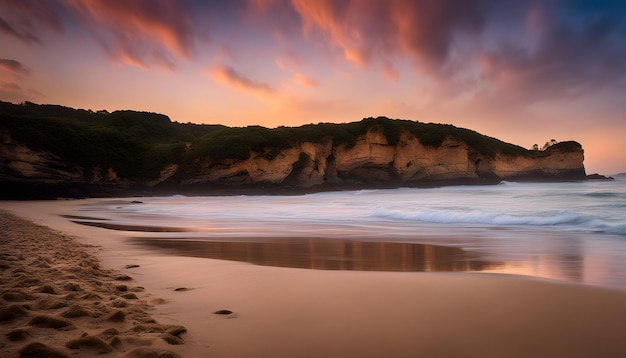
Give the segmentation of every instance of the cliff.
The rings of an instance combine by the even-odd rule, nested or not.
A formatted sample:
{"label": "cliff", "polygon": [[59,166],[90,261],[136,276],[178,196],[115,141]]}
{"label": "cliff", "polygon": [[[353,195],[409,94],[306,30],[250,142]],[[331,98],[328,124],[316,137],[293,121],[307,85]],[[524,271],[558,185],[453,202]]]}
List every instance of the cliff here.
{"label": "cliff", "polygon": [[328,184],[339,186],[343,184],[360,184],[376,186],[396,186],[400,185],[417,186],[424,184],[454,182],[465,183],[498,182],[502,180],[561,180],[585,178],[583,149],[577,142],[565,142],[557,144],[544,151],[528,151],[522,155],[500,152],[489,155],[459,139],[448,135],[438,147],[425,145],[413,134],[402,130],[398,143],[390,144],[381,127],[373,123],[366,133],[358,137],[354,145],[334,145],[331,139],[317,143],[304,142],[280,151],[276,157],[269,159],[262,153],[252,152],[249,158],[243,160],[201,161],[197,165],[182,169],[180,185],[197,184],[277,184],[298,187],[310,187]]}
{"label": "cliff", "polygon": [[1,197],[43,197],[97,195],[124,195],[149,192],[210,194],[219,191],[237,191],[270,192],[274,190],[316,190],[484,183],[494,183],[504,180],[577,180],[585,178],[583,149],[577,142],[561,142],[541,151],[525,149],[469,130],[447,125],[431,124],[380,117],[344,124],[323,124],[271,129],[256,126],[235,128],[213,125],[198,125],[174,123],[164,116],[152,113],[121,111],[111,113],[76,110],[59,106],[19,105],[0,103],[0,181],[2,187]]}

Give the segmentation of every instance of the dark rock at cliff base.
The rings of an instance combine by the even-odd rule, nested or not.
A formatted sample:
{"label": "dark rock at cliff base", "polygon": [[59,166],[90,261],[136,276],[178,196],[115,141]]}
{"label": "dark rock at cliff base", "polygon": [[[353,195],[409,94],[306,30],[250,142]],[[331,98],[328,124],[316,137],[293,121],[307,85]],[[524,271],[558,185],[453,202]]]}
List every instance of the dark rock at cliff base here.
{"label": "dark rock at cliff base", "polygon": [[610,176],[606,176],[596,173],[588,175],[586,177],[587,180],[613,180],[616,179]]}

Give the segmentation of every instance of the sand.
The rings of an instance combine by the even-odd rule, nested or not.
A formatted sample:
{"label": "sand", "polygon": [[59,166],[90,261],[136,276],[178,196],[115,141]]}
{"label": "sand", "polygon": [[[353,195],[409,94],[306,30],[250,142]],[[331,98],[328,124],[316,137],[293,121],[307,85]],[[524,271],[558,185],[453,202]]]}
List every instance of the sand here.
{"label": "sand", "polygon": [[[626,357],[626,292],[601,288],[498,274],[332,271],[261,266],[239,262],[175,256],[134,244],[127,238],[138,234],[73,224],[59,215],[80,215],[76,208],[83,201],[63,202],[4,202],[2,207],[33,222],[59,230],[58,241],[72,240],[72,249],[95,256],[78,257],[62,249],[63,257],[49,252],[56,249],[44,243],[52,234],[44,228],[23,222],[2,227],[2,251],[17,259],[13,261],[3,258],[1,292],[19,290],[35,297],[29,301],[0,301],[3,309],[10,307],[18,317],[0,323],[0,356],[15,354],[29,344],[39,342],[70,356],[98,355],[97,348],[74,341],[86,333],[111,345],[112,338],[102,334],[113,327],[127,340],[102,356],[124,356],[140,346],[140,342],[151,341],[149,348],[159,352],[169,351],[184,357],[576,357]],[[64,291],[67,283],[77,283],[86,294],[92,292],[102,297],[77,303],[91,313],[109,310],[98,317],[67,318],[75,328],[41,328],[32,323],[33,318],[42,315],[59,318],[69,307],[43,312],[35,304],[45,298],[44,282],[59,290],[60,299],[74,293]],[[163,338],[163,332],[135,331],[133,327],[142,327],[151,318],[163,327],[184,326],[188,332],[178,334],[184,345],[170,345]],[[129,275],[134,280],[121,282],[131,288],[144,287],[134,300],[120,298],[115,275]],[[110,303],[123,300],[137,309],[125,308],[125,323],[105,320],[118,309]],[[21,260],[29,278],[37,278],[41,284],[21,287],[27,279],[19,270]],[[27,331],[23,341],[11,341],[7,335],[19,329]],[[37,268],[41,257],[51,257],[50,268]],[[37,244],[6,243],[7,237],[28,242],[36,237]],[[51,269],[68,271],[50,276]],[[42,234],[23,233],[26,227]],[[219,310],[231,311],[225,315],[213,314]],[[88,275],[93,270],[100,274],[95,278]],[[29,244],[37,248],[27,252]],[[126,265],[140,265],[126,269]]]}
{"label": "sand", "polygon": [[169,345],[185,343],[181,336],[187,331],[182,325],[161,325],[150,315],[151,305],[145,298],[144,288],[136,285],[129,272],[104,269],[92,253],[93,248],[66,235],[3,212],[0,215],[0,267],[1,271],[0,300],[0,322],[3,335],[0,345],[0,357],[37,357],[41,356],[68,357],[78,355],[82,357],[98,355],[147,357],[151,354],[161,357],[179,357]]}

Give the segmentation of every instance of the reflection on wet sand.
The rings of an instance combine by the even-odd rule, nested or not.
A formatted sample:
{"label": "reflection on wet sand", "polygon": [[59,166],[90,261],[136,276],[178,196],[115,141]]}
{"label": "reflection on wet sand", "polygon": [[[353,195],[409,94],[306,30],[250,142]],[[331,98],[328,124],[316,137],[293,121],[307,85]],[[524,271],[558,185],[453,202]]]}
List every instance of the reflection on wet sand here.
{"label": "reflection on wet sand", "polygon": [[477,255],[455,247],[407,243],[360,241],[314,238],[273,239],[260,239],[252,241],[227,241],[148,238],[134,238],[134,242],[144,246],[161,250],[177,255],[247,262],[259,265],[330,270],[387,271],[418,271],[423,272],[480,271],[499,268],[503,263],[480,260]]}
{"label": "reflection on wet sand", "polygon": [[184,228],[180,228],[164,226],[135,225],[126,225],[114,223],[102,222],[110,219],[95,218],[83,216],[63,215],[63,217],[70,219],[71,222],[83,225],[103,228],[112,230],[127,231],[152,232],[186,232],[191,230]]}

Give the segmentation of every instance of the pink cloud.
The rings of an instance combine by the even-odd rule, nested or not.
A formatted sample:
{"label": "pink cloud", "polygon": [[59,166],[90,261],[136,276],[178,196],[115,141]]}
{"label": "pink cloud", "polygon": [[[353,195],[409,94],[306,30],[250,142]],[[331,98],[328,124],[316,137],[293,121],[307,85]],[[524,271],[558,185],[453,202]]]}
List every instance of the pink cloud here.
{"label": "pink cloud", "polygon": [[171,58],[175,56],[190,60],[195,38],[193,25],[187,12],[180,2],[174,1],[156,1],[138,0],[134,1],[112,0],[67,0],[63,2],[79,14],[102,46],[112,57],[122,62],[138,67],[145,68],[155,64],[170,69],[174,69],[174,63]]}
{"label": "pink cloud", "polygon": [[0,88],[7,91],[17,92],[22,91],[22,89],[17,83],[11,82],[1,82],[0,84]]}
{"label": "pink cloud", "polygon": [[0,98],[5,101],[8,101],[16,103],[26,101],[32,101],[46,97],[41,92],[31,89],[24,90],[18,83],[12,82],[8,82],[0,80]]}
{"label": "pink cloud", "polygon": [[316,88],[318,85],[317,81],[316,81],[309,77],[301,73],[295,73],[291,78],[292,81],[302,86],[310,88]]}
{"label": "pink cloud", "polygon": [[265,95],[273,94],[277,91],[273,87],[266,83],[255,80],[241,74],[231,67],[222,65],[216,65],[207,70],[206,74],[209,76],[215,81],[231,88]]}
{"label": "pink cloud", "polygon": [[40,44],[41,42],[39,38],[30,32],[25,30],[19,31],[1,17],[0,18],[0,32],[10,36],[14,37],[23,42],[27,44]]}
{"label": "pink cloud", "polygon": [[28,45],[41,44],[41,34],[45,31],[49,29],[56,31],[61,31],[63,27],[61,20],[55,9],[55,2],[51,1],[21,0],[5,0],[0,2],[0,12],[4,16],[0,18],[0,32],[13,37]]}
{"label": "pink cloud", "polygon": [[399,72],[398,72],[390,61],[384,61],[382,69],[383,70],[383,74],[389,79],[394,82],[396,82],[399,80],[400,76]]}
{"label": "pink cloud", "polygon": [[0,59],[0,69],[14,74],[23,75],[28,75],[30,72],[30,70],[26,68],[23,64],[16,60],[8,59]]}
{"label": "pink cloud", "polygon": [[54,8],[55,2],[51,1],[25,0],[4,0],[5,4],[15,8],[25,17],[27,22],[33,21],[37,23],[43,23],[47,27],[59,31],[63,30],[63,25],[57,13]]}
{"label": "pink cloud", "polygon": [[339,1],[323,0],[318,1],[292,0],[293,6],[302,19],[304,34],[310,37],[319,34],[332,46],[340,48],[346,59],[363,68],[370,66],[374,62],[382,62],[387,74],[392,74],[391,68],[388,64],[389,59],[396,56],[409,56],[419,68],[433,72],[441,71],[449,59],[457,32],[472,33],[478,32],[482,25],[482,17],[475,2],[459,1],[396,0],[388,1],[364,0]]}

